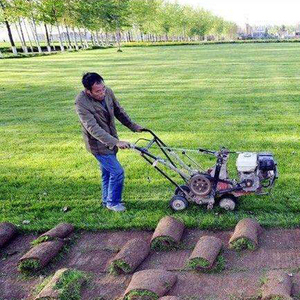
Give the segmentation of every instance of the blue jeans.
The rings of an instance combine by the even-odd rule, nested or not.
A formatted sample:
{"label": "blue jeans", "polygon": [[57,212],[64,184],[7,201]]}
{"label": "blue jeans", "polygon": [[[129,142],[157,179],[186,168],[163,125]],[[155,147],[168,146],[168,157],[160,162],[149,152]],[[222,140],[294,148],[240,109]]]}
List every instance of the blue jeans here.
{"label": "blue jeans", "polygon": [[122,194],[124,182],[124,171],[121,165],[117,159],[116,154],[111,154],[107,155],[94,155],[99,162],[100,168],[102,172],[102,198],[103,204],[115,205],[119,204],[122,200]]}

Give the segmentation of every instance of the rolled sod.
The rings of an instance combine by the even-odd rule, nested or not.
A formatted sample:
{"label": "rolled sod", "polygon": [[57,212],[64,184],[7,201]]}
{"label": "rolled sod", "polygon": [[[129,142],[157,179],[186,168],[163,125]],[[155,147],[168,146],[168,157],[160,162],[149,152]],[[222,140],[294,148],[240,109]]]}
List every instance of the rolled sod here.
{"label": "rolled sod", "polygon": [[185,227],[183,223],[183,222],[180,221],[172,217],[168,216],[166,216],[160,220],[156,228],[151,240],[151,249],[158,251],[163,250],[169,250],[175,248],[176,246],[180,241]]}
{"label": "rolled sod", "polygon": [[24,272],[28,272],[38,270],[42,268],[48,264],[59,252],[65,243],[61,240],[52,240],[54,241],[49,241],[41,243],[34,247],[22,257],[19,261],[19,271]]}
{"label": "rolled sod", "polygon": [[56,272],[49,282],[35,298],[35,300],[50,299],[59,299],[60,295],[59,290],[57,289],[55,289],[55,287],[62,276],[68,269],[66,268],[58,270]]}
{"label": "rolled sod", "polygon": [[17,233],[17,228],[14,224],[6,222],[2,222],[4,223],[0,223],[0,248],[2,247],[14,237]]}
{"label": "rolled sod", "polygon": [[268,272],[266,276],[265,281],[262,287],[262,300],[292,300],[291,294],[292,288],[292,281],[289,275],[283,271],[277,270],[273,270]]}
{"label": "rolled sod", "polygon": [[85,273],[81,271],[68,269],[64,268],[57,271],[47,284],[44,287],[34,300],[48,300],[53,299],[51,300],[74,299],[80,299],[80,292],[82,285],[87,279],[87,277]]}
{"label": "rolled sod", "polygon": [[44,237],[48,237],[49,240],[53,240],[58,238],[62,239],[66,237],[71,234],[74,230],[74,226],[71,224],[65,223],[61,223],[59,224],[50,230],[42,234],[38,239],[40,239]]}
{"label": "rolled sod", "polygon": [[123,300],[157,300],[161,297],[165,295],[172,287],[175,283],[177,279],[177,276],[171,272],[163,270],[153,269],[145,270],[134,273],[130,283],[126,290],[124,295]]}
{"label": "rolled sod", "polygon": [[260,225],[255,219],[245,218],[238,222],[236,226],[233,234],[230,239],[229,243],[229,247],[236,250],[245,250],[243,249],[255,250],[258,246],[258,238],[259,234],[263,231]]}
{"label": "rolled sod", "polygon": [[188,262],[188,266],[189,268],[201,271],[202,270],[207,270],[212,269],[215,265],[216,260],[222,248],[222,241],[218,238],[211,236],[204,236],[200,238],[195,247],[189,258]]}
{"label": "rolled sod", "polygon": [[140,264],[148,255],[150,251],[150,247],[149,243],[141,239],[132,239],[125,244],[109,265],[109,269],[110,273],[115,274],[126,274],[133,273],[134,271]]}

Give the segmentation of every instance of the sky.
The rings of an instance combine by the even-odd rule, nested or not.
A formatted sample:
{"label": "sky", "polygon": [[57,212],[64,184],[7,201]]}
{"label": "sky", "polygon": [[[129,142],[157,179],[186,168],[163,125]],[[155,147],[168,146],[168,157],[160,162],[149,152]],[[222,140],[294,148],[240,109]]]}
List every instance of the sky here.
{"label": "sky", "polygon": [[235,22],[240,26],[244,26],[246,22],[252,25],[297,25],[300,21],[300,0],[228,0],[176,0],[180,3],[195,6],[199,6],[211,11],[215,14],[225,18],[226,20]]}

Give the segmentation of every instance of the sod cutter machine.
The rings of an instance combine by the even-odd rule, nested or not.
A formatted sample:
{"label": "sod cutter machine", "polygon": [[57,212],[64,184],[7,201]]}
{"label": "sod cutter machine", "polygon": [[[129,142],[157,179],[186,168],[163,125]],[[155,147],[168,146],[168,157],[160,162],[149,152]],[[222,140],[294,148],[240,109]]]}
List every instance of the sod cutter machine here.
{"label": "sod cutter machine", "polygon": [[[226,210],[234,210],[236,205],[236,201],[238,197],[251,194],[264,195],[269,194],[278,176],[276,161],[271,153],[235,152],[222,148],[218,151],[213,151],[200,148],[196,150],[172,148],[167,146],[157,135],[150,130],[144,129],[143,131],[150,133],[153,139],[147,139],[141,138],[136,141],[135,144],[131,144],[131,148],[139,152],[141,156],[159,172],[176,187],[174,195],[170,202],[171,208],[176,211],[184,210],[191,201],[200,205],[206,205],[208,209],[212,209],[216,202],[220,207]],[[203,170],[195,160],[188,153],[191,151],[213,156],[217,159],[214,166],[207,170]],[[238,180],[229,178],[228,174],[227,165],[229,154],[238,154],[236,165],[238,176]],[[175,172],[181,177],[184,183],[180,185],[168,175],[160,166],[160,164]],[[161,151],[162,157],[154,155],[151,151],[153,146]],[[142,140],[147,142],[147,147],[139,147],[138,144]],[[189,160],[189,164],[185,163],[183,157]]]}

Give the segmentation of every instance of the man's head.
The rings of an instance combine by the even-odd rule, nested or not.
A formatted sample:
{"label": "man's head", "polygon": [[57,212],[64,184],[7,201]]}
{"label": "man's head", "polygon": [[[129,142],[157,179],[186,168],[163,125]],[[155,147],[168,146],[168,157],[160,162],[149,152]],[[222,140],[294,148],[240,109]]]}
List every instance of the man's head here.
{"label": "man's head", "polygon": [[106,89],[104,84],[104,80],[99,74],[95,73],[86,73],[83,75],[82,82],[82,83],[85,88],[87,94],[97,100],[103,100],[105,96]]}

